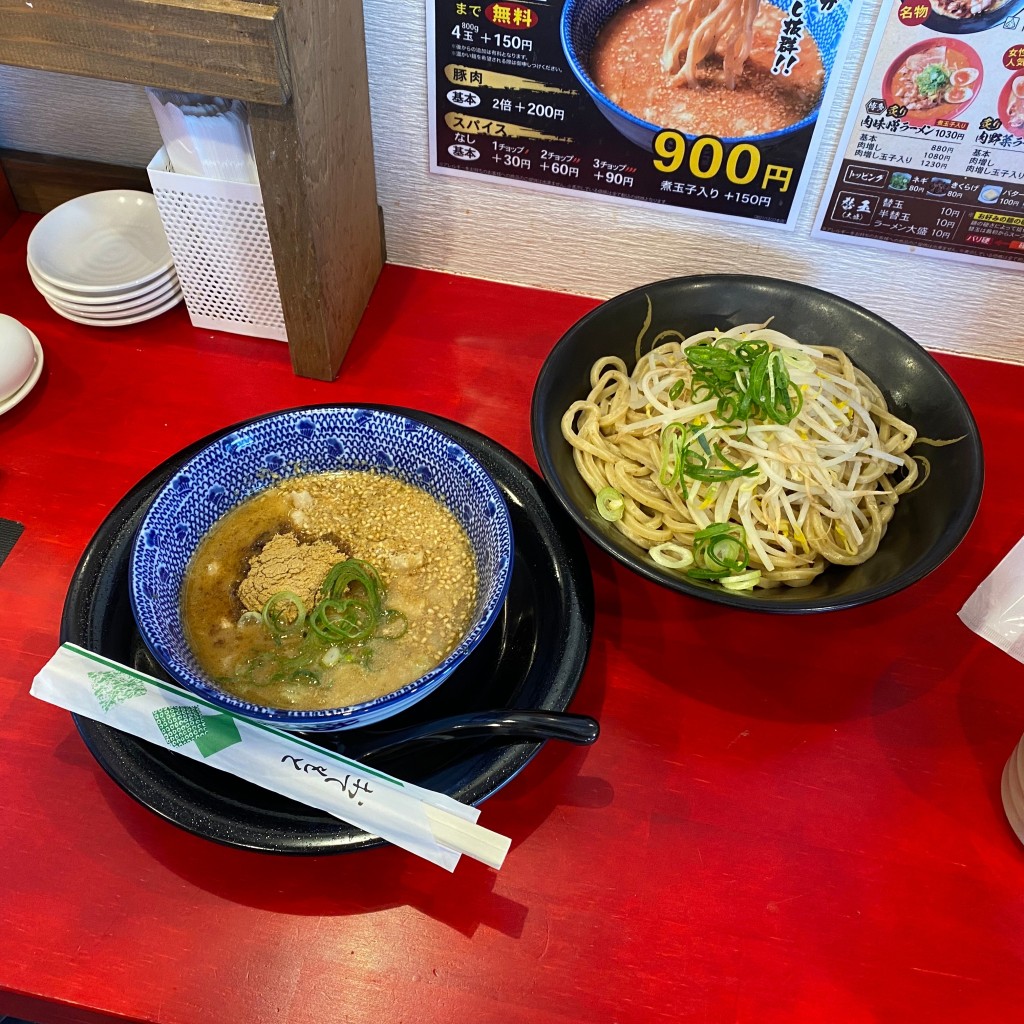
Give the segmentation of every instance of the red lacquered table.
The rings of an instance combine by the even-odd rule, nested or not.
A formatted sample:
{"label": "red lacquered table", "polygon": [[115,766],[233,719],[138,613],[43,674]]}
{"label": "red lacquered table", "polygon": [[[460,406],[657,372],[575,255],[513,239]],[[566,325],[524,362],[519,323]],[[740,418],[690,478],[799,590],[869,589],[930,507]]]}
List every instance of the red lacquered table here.
{"label": "red lacquered table", "polygon": [[34,393],[0,420],[0,517],[24,523],[24,533],[0,569],[3,653],[0,665],[0,1011],[42,1023],[129,1020],[174,1024],[350,1021],[729,1022],[1007,1021],[1020,1019],[1024,922],[1024,851],[1006,822],[999,796],[1000,771],[1024,730],[1024,668],[962,626],[955,612],[1023,532],[1018,439],[1024,432],[1024,368],[942,356],[978,418],[988,461],[982,510],[965,542],[938,571],[906,592],[860,609],[811,618],[740,613],[668,592],[640,579],[587,543],[598,602],[594,645],[573,709],[599,717],[603,735],[592,748],[547,744],[521,774],[483,805],[481,823],[513,838],[512,849],[500,873],[465,860],[452,876],[389,846],[342,857],[291,858],[224,847],[168,824],[126,795],[96,764],[66,714],[28,696],[32,677],[56,649],[63,599],[76,564],[100,522],[136,481],[189,443],[230,423],[264,412],[311,402],[359,401],[407,406],[454,419],[488,435],[534,465],[527,412],[534,380],[551,345],[595,301],[387,266],[338,380],[326,384],[292,376],[284,344],[194,330],[183,307],[137,327],[97,330],[57,318],[30,285],[23,255],[33,218],[22,216],[0,241],[1,308],[37,332],[47,364]]}

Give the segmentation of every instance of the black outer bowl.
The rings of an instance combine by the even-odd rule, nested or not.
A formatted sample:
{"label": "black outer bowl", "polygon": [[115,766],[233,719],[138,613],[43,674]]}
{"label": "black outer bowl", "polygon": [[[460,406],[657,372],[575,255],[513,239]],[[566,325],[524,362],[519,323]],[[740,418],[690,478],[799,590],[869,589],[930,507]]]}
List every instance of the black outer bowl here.
{"label": "black outer bowl", "polygon": [[[642,576],[677,591],[736,608],[783,613],[804,613],[844,609],[886,597],[916,582],[939,566],[962,541],[978,509],[983,485],[983,455],[976,423],[964,398],[943,368],[909,336],[868,310],[822,290],[788,281],[741,275],[706,275],[670,279],[634,289],[603,303],[571,327],[553,348],[540,371],[533,395],[531,421],[534,448],[542,472],[551,488],[584,532],[605,551]],[[902,498],[876,554],[858,567],[831,566],[809,586],[735,593],[657,566],[645,552],[597,514],[592,494],[575,468],[571,447],[561,434],[560,421],[569,404],[587,395],[590,367],[601,355],[616,354],[633,366],[636,340],[647,313],[647,296],[652,303],[652,320],[646,340],[669,328],[688,333],[772,319],[772,326],[804,342],[837,345],[880,386],[892,411],[915,426],[922,438],[962,440],[948,446],[920,448],[932,465],[927,483]]]}
{"label": "black outer bowl", "polygon": [[[384,721],[344,732],[349,754],[359,758],[358,744],[364,737],[371,745],[390,731],[460,714],[493,709],[565,711],[580,685],[590,649],[594,616],[594,595],[585,548],[578,531],[538,475],[506,448],[466,426],[416,410],[376,406],[416,418],[447,434],[473,454],[499,486],[509,507],[515,533],[514,564],[508,598],[495,626],[445,683],[418,703]],[[153,812],[194,834],[234,847],[272,853],[311,855],[356,852],[385,842],[321,811],[302,805],[207,765],[81,716],[72,716],[91,754],[119,786]],[[241,424],[234,424],[199,440],[164,462],[135,485],[102,522],[79,562],[67,592],[60,628],[60,642],[71,642],[161,678],[168,678],[148,653],[134,624],[128,592],[128,561],[137,528],[153,498],[186,459]],[[486,738],[418,744],[395,753],[367,758],[368,763],[413,783],[475,806],[497,792],[538,754],[543,741],[489,742]],[[311,743],[326,742],[331,734],[307,733]]]}

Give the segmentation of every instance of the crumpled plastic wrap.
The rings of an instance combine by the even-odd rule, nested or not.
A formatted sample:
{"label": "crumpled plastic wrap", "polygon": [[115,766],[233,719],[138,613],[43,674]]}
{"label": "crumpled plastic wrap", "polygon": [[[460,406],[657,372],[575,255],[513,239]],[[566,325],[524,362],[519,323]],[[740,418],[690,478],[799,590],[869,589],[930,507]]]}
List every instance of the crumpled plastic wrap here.
{"label": "crumpled plastic wrap", "polygon": [[1020,662],[1024,663],[1024,538],[1022,538],[982,582],[963,606],[958,614],[960,619],[972,630]]}

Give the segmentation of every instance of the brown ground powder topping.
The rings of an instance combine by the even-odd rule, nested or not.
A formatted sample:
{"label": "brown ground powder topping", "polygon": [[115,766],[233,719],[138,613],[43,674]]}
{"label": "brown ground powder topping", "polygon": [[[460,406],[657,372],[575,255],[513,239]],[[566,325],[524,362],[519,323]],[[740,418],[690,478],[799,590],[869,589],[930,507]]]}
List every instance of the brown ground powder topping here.
{"label": "brown ground powder topping", "polygon": [[[409,639],[417,642],[438,661],[459,639],[476,598],[477,583],[475,561],[465,533],[451,512],[422,490],[391,477],[367,472],[341,472],[298,479],[289,497],[296,510],[290,518],[300,536],[322,536],[327,532],[341,538],[351,557],[365,559],[378,570],[388,591],[388,605],[410,617]],[[453,608],[463,609],[457,617]]]}
{"label": "brown ground powder topping", "polygon": [[279,534],[271,539],[251,560],[249,570],[238,588],[238,597],[246,609],[259,612],[270,597],[281,591],[292,591],[303,601],[307,609],[314,605],[318,588],[333,565],[348,557],[332,543],[326,541],[302,542],[292,534]]}
{"label": "brown ground powder topping", "polygon": [[272,538],[250,562],[250,568],[238,588],[238,598],[247,610],[261,611],[267,600],[280,591],[294,592],[310,610],[316,602],[317,591],[329,569],[349,557],[366,560],[379,572],[387,592],[387,605],[410,618],[408,639],[420,644],[425,654],[438,661],[459,640],[476,597],[476,563],[464,532],[452,514],[422,490],[390,477],[366,472],[340,472],[296,479],[285,485],[282,496],[289,525],[286,531]]}

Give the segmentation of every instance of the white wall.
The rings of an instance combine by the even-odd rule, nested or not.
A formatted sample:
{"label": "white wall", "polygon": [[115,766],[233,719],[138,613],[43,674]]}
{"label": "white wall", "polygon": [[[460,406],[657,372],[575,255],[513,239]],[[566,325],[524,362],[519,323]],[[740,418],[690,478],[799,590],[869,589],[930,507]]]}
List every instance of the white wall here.
{"label": "white wall", "polygon": [[[575,193],[545,194],[497,181],[472,181],[428,174],[425,17],[424,6],[393,0],[367,0],[365,10],[379,199],[384,211],[389,262],[603,298],[653,280],[691,273],[736,272],[784,277],[831,290],[880,313],[929,348],[1024,363],[1024,335],[1013,312],[1022,266],[995,261],[984,266],[955,263],[931,256],[809,240],[809,230],[855,83],[854,73],[842,81],[806,197],[806,206],[794,231],[689,217],[682,211],[618,205]],[[137,88],[0,67],[0,146],[144,166],[161,143],[143,92]],[[868,0],[847,66],[858,68],[880,0]]]}
{"label": "white wall", "polygon": [[130,85],[0,66],[0,147],[144,168],[162,144],[153,113],[142,88]]}

